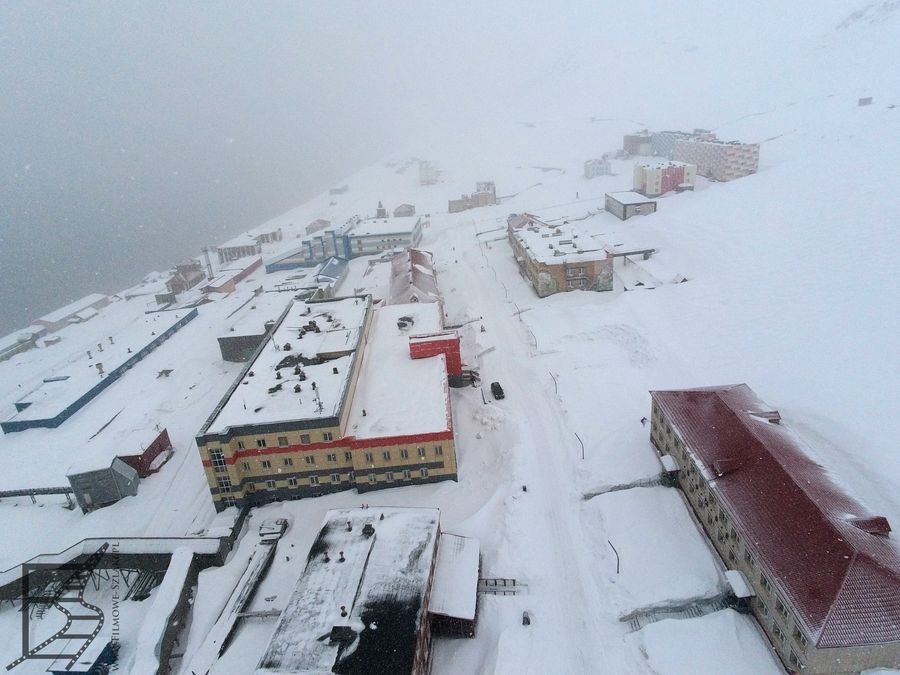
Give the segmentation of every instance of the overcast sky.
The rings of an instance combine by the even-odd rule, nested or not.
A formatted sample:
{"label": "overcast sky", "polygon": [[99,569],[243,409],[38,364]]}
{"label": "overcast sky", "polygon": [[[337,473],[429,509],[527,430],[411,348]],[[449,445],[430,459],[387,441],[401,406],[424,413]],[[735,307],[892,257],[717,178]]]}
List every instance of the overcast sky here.
{"label": "overcast sky", "polygon": [[[620,3],[632,16],[608,2],[539,3],[305,2],[277,3],[171,2],[0,2],[0,336],[89,291],[114,292],[137,282],[147,271],[166,268],[205,245],[219,243],[301,203],[352,172],[408,145],[450,135],[463,140],[469,122],[508,111],[520,96],[525,106],[540,103],[543,95],[560,105],[560,92],[540,89],[573,68],[592,74],[638,72],[648,44],[668,39],[686,45],[717,39],[726,47],[753,38],[745,19],[754,18],[757,30],[774,32],[758,15],[721,14],[722,26],[737,32],[695,34],[689,9],[660,7],[654,2]],[[706,16],[724,10],[693,0],[694,10]]]}

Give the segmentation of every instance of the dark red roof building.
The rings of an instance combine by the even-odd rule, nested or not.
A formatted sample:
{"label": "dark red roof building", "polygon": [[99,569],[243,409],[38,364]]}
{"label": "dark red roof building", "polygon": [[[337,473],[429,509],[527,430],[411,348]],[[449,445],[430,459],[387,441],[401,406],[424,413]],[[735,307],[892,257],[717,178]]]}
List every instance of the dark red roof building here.
{"label": "dark red roof building", "polygon": [[874,515],[839,487],[821,466],[810,458],[801,439],[784,426],[778,412],[760,400],[746,384],[720,387],[652,392],[651,440],[661,455],[670,455],[679,463],[678,481],[701,524],[728,568],[742,571],[757,594],[751,608],[787,668],[808,673],[854,673],[871,668],[900,666],[900,549],[888,538],[891,528],[886,518]]}

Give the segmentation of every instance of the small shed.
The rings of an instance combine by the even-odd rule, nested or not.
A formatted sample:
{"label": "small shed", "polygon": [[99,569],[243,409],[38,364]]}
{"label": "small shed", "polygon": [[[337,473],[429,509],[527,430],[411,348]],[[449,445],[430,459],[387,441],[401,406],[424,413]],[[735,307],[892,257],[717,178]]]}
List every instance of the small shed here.
{"label": "small shed", "polygon": [[622,220],[626,220],[631,217],[637,215],[645,215],[653,213],[657,210],[657,204],[655,200],[650,199],[639,193],[631,191],[624,191],[620,192],[605,193],[605,206],[606,210]]}
{"label": "small shed", "polygon": [[72,488],[76,499],[83,512],[86,513],[112,504],[127,496],[135,496],[138,490],[139,476],[137,470],[116,456],[107,468],[94,469],[77,466],[70,467],[67,477]]}
{"label": "small shed", "polygon": [[431,599],[428,609],[431,617],[431,624],[434,634],[452,637],[474,637],[477,617],[477,589],[480,572],[480,542],[476,539],[442,532],[440,537]]}
{"label": "small shed", "polygon": [[139,453],[128,455],[121,455],[117,457],[136,470],[140,478],[145,478],[159,471],[164,464],[170,459],[173,453],[173,447],[168,434],[167,429],[163,428],[153,441]]}

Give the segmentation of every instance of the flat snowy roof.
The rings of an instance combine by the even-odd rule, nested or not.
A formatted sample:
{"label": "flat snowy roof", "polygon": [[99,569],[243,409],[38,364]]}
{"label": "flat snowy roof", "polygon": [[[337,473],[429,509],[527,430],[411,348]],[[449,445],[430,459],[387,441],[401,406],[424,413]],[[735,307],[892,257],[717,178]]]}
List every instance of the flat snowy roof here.
{"label": "flat snowy roof", "polygon": [[412,668],[417,634],[426,610],[425,597],[439,534],[439,509],[402,507],[331,510],[327,513],[323,526],[309,552],[305,568],[282,614],[255,672],[259,675],[274,673],[410,673]]}
{"label": "flat snowy roof", "polygon": [[[370,302],[368,298],[352,297],[323,302],[294,301],[284,318],[267,341],[255,360],[250,363],[218,412],[202,433],[224,433],[234,426],[326,418],[338,415],[342,406],[353,360],[359,341],[359,329],[363,327]],[[349,355],[324,361],[319,356],[332,350],[340,343]],[[307,329],[314,321],[318,331]],[[295,385],[300,385],[300,392],[295,392]],[[297,365],[303,374],[294,372]]]}
{"label": "flat snowy roof", "polygon": [[602,244],[592,237],[589,231],[574,224],[563,224],[541,227],[535,224],[513,230],[515,236],[528,251],[532,259],[545,264],[558,264],[599,260],[606,259],[607,253]]}
{"label": "flat snowy roof", "polygon": [[623,205],[630,205],[650,203],[654,203],[655,199],[650,199],[639,193],[631,191],[623,191],[621,192],[616,192],[606,193],[606,196],[611,198]]}
{"label": "flat snowy roof", "polygon": [[[445,357],[441,355],[420,359],[412,359],[409,350],[409,339],[411,335],[436,332],[442,329],[440,309],[436,303],[411,303],[402,305],[387,305],[376,310],[348,422],[347,434],[360,439],[441,432],[452,428],[449,409],[449,392]],[[397,325],[404,316],[409,318],[404,329]]]}
{"label": "flat snowy roof", "polygon": [[43,316],[39,320],[52,323],[60,321],[90,306],[107,298],[108,296],[99,293],[95,293],[83,297],[65,306]]}
{"label": "flat snowy roof", "polygon": [[349,233],[352,236],[373,236],[391,234],[395,234],[410,235],[419,221],[411,222],[410,218],[399,218],[374,218],[361,221],[353,226]]}
{"label": "flat snowy roof", "polygon": [[446,533],[442,533],[439,544],[434,581],[429,609],[432,614],[440,614],[450,617],[474,621],[476,612],[477,589],[480,567],[480,542],[476,539]]}

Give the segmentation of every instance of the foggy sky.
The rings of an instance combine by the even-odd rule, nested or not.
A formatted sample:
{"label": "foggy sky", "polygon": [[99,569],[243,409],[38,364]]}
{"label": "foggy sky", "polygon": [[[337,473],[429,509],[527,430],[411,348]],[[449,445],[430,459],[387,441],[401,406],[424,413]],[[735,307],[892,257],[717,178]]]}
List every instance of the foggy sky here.
{"label": "foggy sky", "polygon": [[[635,17],[631,22],[611,3],[387,3],[5,2],[0,4],[0,336],[88,292],[113,293],[135,283],[150,270],[167,268],[295,206],[352,172],[418,140],[425,144],[443,134],[464,142],[467,121],[500,114],[518,96],[531,105],[541,101],[541,86],[560,78],[574,61],[587,73],[640,72],[642,49],[651,41],[668,40],[696,43],[704,39],[735,43],[735,36],[693,35],[689,13],[682,4],[670,10],[653,3],[623,3]],[[759,30],[772,33],[773,24],[755,15],[723,15],[722,22],[738,29],[737,42],[752,38],[742,23],[747,17],[756,16]],[[647,32],[647,18],[669,11],[656,35]],[[695,12],[722,12],[695,1]]]}

